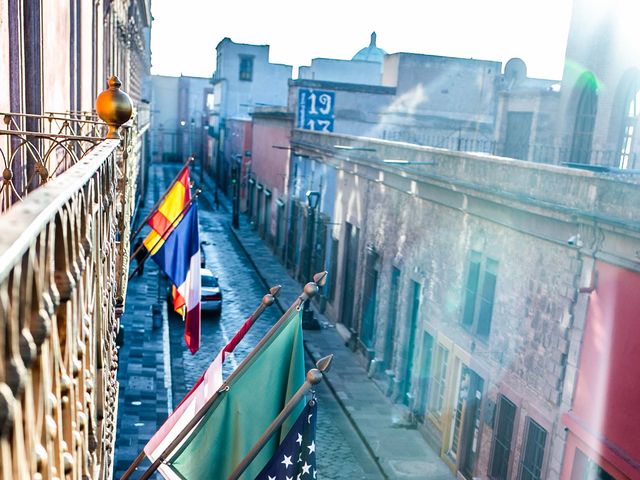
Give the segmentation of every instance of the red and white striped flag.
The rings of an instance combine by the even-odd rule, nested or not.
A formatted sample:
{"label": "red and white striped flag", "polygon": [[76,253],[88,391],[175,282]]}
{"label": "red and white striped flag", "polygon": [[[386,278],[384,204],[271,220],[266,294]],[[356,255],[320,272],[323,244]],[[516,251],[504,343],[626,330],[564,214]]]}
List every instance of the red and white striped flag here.
{"label": "red and white striped flag", "polygon": [[[232,352],[252,326],[255,320],[252,316],[243,325],[229,342],[219,353],[204,373],[198,380],[189,392],[144,447],[144,452],[151,461],[155,461],[195,416],[196,414],[223,384],[222,367],[227,354]],[[158,470],[166,479],[179,479],[172,471],[162,463]]]}

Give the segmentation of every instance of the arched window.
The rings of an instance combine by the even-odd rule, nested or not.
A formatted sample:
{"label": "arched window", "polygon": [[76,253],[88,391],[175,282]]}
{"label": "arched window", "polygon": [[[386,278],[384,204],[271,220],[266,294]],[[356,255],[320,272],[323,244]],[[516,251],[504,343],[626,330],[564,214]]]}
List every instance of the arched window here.
{"label": "arched window", "polygon": [[634,137],[638,116],[640,113],[640,86],[635,81],[633,87],[629,89],[623,108],[625,109],[623,118],[621,139],[618,151],[618,167],[622,169],[633,168],[632,151]]}
{"label": "arched window", "polygon": [[576,163],[589,163],[591,154],[593,134],[597,109],[597,98],[596,81],[592,74],[586,72],[579,82],[582,86],[576,112],[576,117],[570,157],[570,161]]}

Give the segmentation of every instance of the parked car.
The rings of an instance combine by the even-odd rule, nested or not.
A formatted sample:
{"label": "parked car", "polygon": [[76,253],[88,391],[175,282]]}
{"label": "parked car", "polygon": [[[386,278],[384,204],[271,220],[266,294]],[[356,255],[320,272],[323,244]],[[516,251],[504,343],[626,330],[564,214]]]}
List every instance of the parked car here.
{"label": "parked car", "polygon": [[201,268],[201,312],[214,312],[220,314],[222,307],[222,291],[219,285],[218,278],[209,270],[205,268]]}
{"label": "parked car", "polygon": [[[219,285],[218,278],[208,269],[201,267],[200,271],[201,279],[201,303],[200,307],[202,314],[211,313],[220,314],[222,307],[222,291]],[[169,286],[167,294],[167,307],[170,315],[175,314],[173,307],[172,288]]]}

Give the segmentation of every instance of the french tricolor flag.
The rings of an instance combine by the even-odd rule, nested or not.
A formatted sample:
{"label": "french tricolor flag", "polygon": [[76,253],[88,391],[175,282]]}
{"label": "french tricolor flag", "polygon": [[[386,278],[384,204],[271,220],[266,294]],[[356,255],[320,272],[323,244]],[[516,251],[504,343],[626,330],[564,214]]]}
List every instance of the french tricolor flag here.
{"label": "french tricolor flag", "polygon": [[183,217],[158,250],[152,255],[153,259],[167,275],[185,301],[185,342],[193,355],[200,347],[200,310],[201,288],[200,265],[200,248],[198,222],[197,205],[194,201],[184,213]]}

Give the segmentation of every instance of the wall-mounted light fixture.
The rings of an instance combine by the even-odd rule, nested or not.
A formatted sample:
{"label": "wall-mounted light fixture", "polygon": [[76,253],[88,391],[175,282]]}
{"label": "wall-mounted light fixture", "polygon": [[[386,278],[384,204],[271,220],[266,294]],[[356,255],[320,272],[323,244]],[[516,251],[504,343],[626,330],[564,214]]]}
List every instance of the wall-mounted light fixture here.
{"label": "wall-mounted light fixture", "polygon": [[306,194],[308,204],[309,208],[314,209],[318,206],[318,204],[320,197],[320,192],[316,191],[307,191]]}

